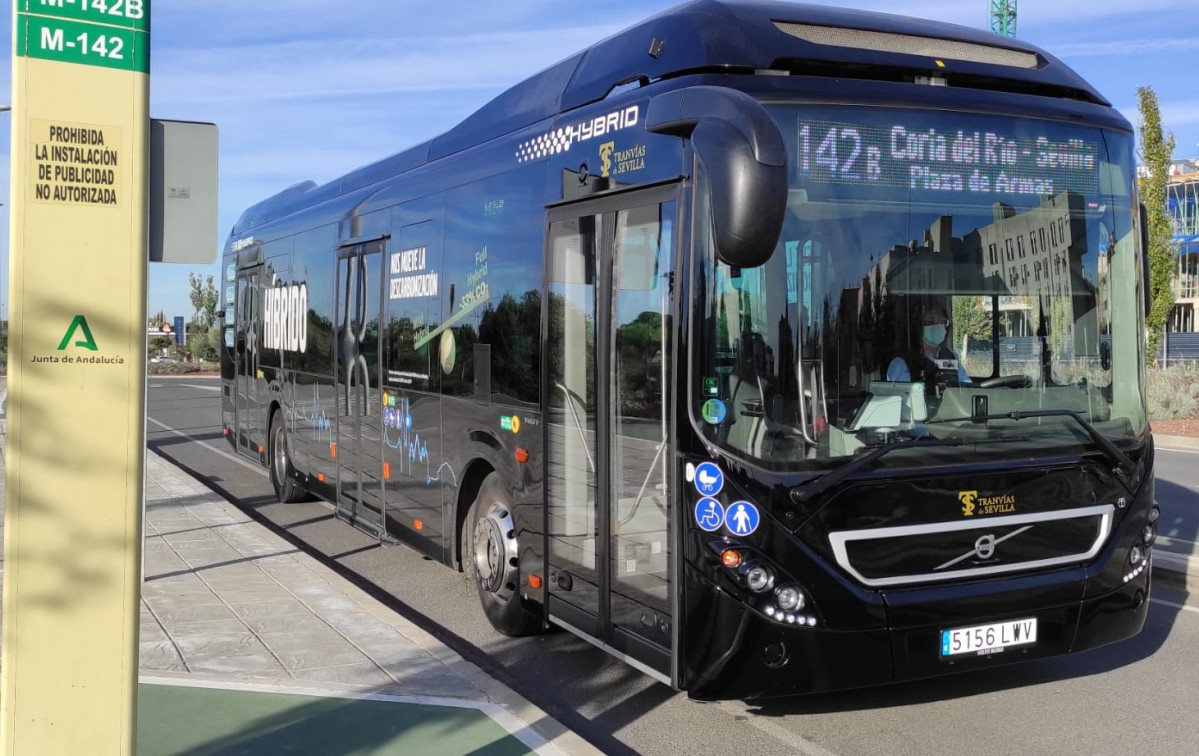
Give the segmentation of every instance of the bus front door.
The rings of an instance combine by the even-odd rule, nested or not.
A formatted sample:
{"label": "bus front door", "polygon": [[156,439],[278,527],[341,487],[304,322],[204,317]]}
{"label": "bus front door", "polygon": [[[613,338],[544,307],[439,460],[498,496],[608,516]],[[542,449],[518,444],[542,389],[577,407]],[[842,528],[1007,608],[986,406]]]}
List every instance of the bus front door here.
{"label": "bus front door", "polygon": [[658,679],[672,683],[677,631],[673,552],[673,452],[671,420],[673,257],[677,205],[670,187],[551,210],[547,243],[549,342],[544,364],[548,379],[546,444],[549,583],[548,608],[551,620],[615,654]]}
{"label": "bus front door", "polygon": [[335,457],[337,467],[336,496],[337,516],[388,541],[382,492],[381,405],[379,366],[379,327],[381,315],[382,255],[384,240],[348,245],[339,250],[335,286],[335,366],[338,402]]}
{"label": "bus front door", "polygon": [[265,446],[266,438],[262,423],[260,403],[258,395],[258,378],[260,339],[259,316],[261,267],[239,271],[236,284],[235,331],[235,438],[238,451],[256,457],[260,456],[259,447]]}

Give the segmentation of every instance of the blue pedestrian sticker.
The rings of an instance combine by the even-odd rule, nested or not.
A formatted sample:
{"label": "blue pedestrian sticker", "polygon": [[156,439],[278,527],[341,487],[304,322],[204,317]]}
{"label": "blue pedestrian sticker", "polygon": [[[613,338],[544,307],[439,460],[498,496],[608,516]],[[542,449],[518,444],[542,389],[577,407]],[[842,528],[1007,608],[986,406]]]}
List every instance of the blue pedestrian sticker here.
{"label": "blue pedestrian sticker", "polygon": [[725,526],[736,536],[748,536],[756,530],[759,524],[759,513],[755,505],[747,501],[739,501],[730,505],[725,515]]}
{"label": "blue pedestrian sticker", "polygon": [[722,472],[716,464],[711,462],[704,462],[697,467],[694,481],[697,489],[701,496],[714,496],[722,490],[724,481]]}
{"label": "blue pedestrian sticker", "polygon": [[703,498],[695,505],[695,520],[700,528],[708,532],[713,532],[719,529],[723,523],[724,517],[724,507],[714,498]]}

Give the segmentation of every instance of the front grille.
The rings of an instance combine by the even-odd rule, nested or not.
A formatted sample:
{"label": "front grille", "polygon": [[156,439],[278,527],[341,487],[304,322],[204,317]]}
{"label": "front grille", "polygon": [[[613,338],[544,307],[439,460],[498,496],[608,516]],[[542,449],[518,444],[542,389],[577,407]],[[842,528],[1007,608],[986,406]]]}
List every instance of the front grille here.
{"label": "front grille", "polygon": [[1082,563],[1090,560],[1098,553],[1111,531],[1115,508],[1110,504],[1065,510],[992,518],[832,532],[829,537],[835,558],[840,567],[864,585],[871,587],[891,587],[980,577]]}

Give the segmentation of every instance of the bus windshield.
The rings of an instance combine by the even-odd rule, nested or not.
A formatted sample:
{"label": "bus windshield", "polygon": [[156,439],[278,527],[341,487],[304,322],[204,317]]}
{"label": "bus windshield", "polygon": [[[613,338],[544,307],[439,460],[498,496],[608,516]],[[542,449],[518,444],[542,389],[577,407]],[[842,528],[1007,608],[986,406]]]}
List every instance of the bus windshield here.
{"label": "bus windshield", "polygon": [[[1067,409],[1117,443],[1135,440],[1145,432],[1142,253],[1137,229],[1132,136],[1125,132],[1044,120],[924,110],[769,105],[788,150],[789,192],[787,219],[772,258],[758,268],[737,268],[720,261],[705,233],[696,233],[692,416],[710,443],[772,469],[820,469],[872,448],[910,438],[952,438],[966,443],[939,445],[937,455],[1003,454],[1094,442],[1071,416],[1044,412]],[[912,464],[917,454],[888,455],[888,464]],[[1012,413],[1040,413],[1036,419],[1011,419]]]}

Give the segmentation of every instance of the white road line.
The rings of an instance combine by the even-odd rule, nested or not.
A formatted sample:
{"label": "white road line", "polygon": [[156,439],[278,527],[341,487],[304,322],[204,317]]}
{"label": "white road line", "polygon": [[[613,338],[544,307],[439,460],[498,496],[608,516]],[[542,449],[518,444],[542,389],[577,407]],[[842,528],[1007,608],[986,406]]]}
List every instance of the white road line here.
{"label": "white road line", "polygon": [[1165,451],[1181,453],[1192,454],[1199,454],[1199,450],[1159,446],[1157,449],[1161,451]]}
{"label": "white road line", "polygon": [[267,472],[264,468],[238,456],[173,428],[153,418],[147,416],[147,422],[151,423],[174,435],[184,438],[206,448],[219,455],[237,463],[266,477]]}
{"label": "white road line", "polygon": [[1199,607],[1167,601],[1151,597],[1150,602],[1193,613],[1199,614]]}
{"label": "white road line", "polygon": [[222,388],[219,386],[213,386],[197,384],[180,384],[181,386],[194,388],[204,390],[211,391],[215,391],[219,392]]}
{"label": "white road line", "polygon": [[827,750],[815,743],[775,723],[770,718],[752,713],[745,705],[730,701],[724,701],[716,705],[739,719],[738,722],[744,722],[779,741],[795,751],[806,756],[837,756],[832,752]]}
{"label": "white road line", "polygon": [[1158,545],[1170,545],[1183,544],[1191,546],[1197,546],[1196,542],[1176,537],[1163,535],[1159,534],[1157,541]]}

